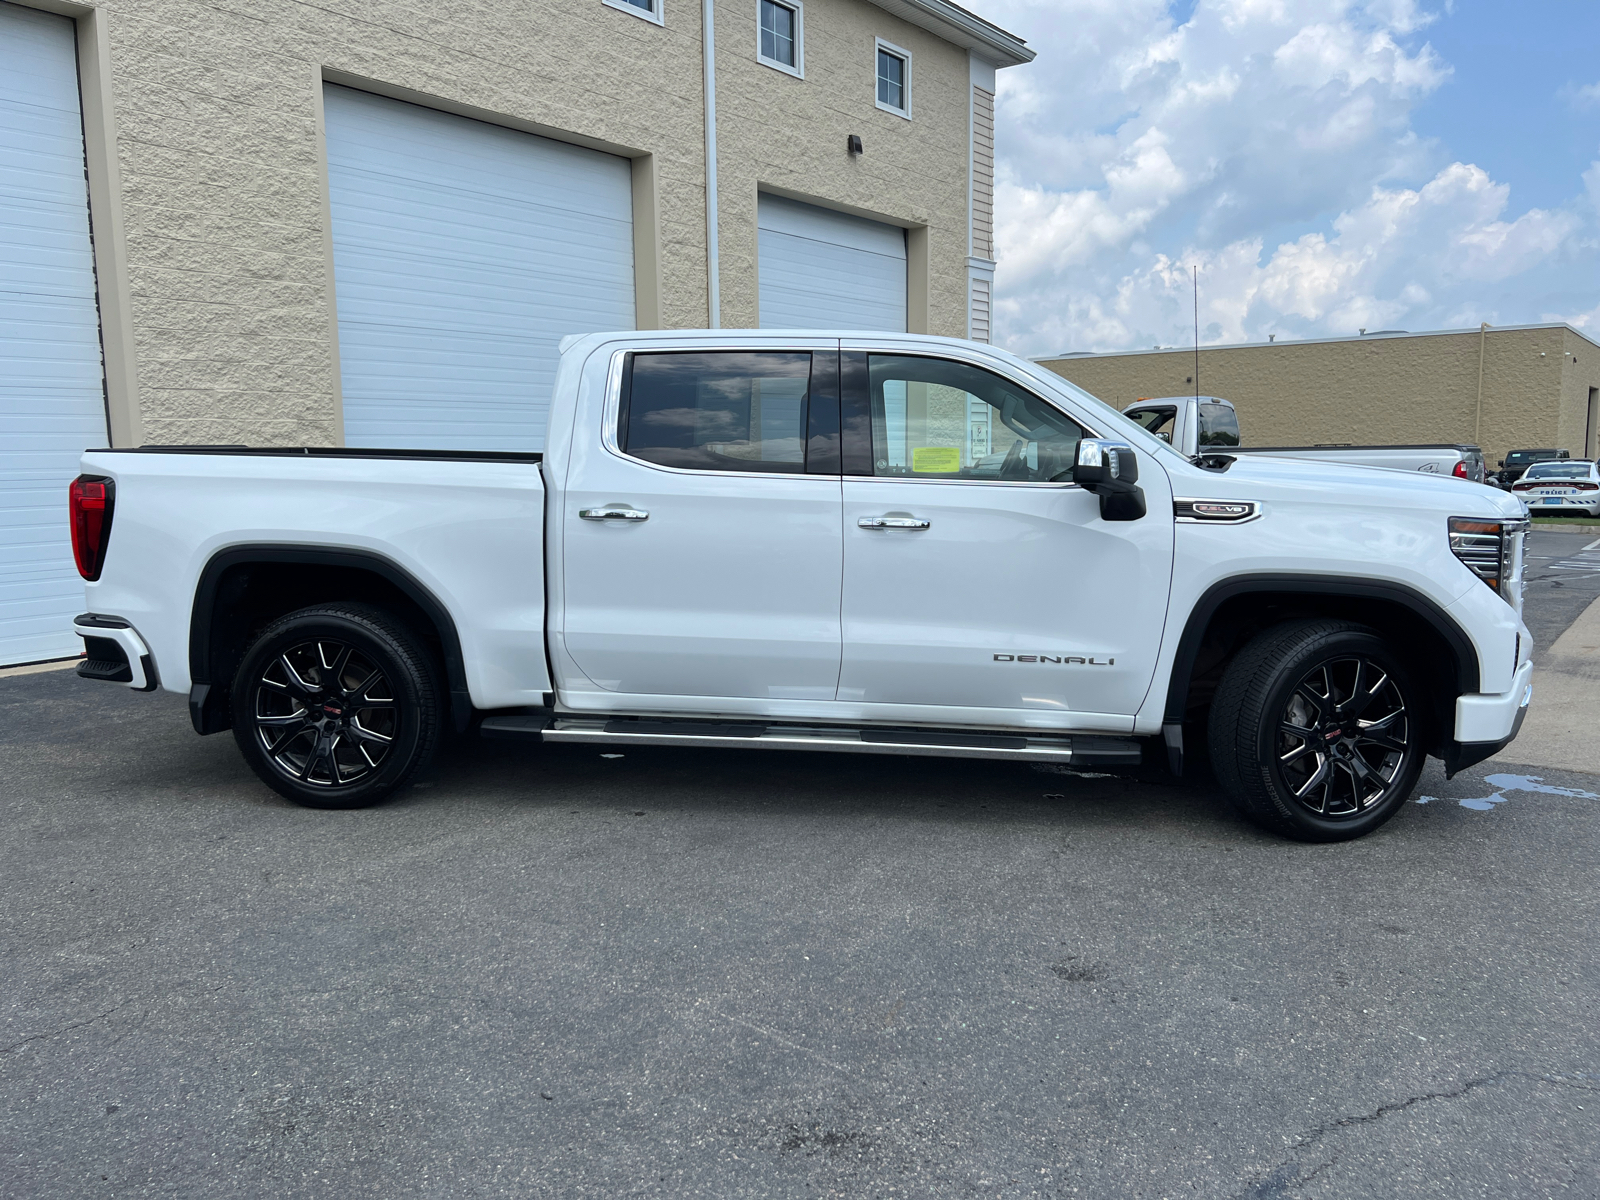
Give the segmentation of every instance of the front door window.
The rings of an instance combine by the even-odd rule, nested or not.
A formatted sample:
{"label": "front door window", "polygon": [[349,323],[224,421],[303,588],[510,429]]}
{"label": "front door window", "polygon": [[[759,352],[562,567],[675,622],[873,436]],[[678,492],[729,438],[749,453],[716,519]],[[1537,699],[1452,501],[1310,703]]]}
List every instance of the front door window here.
{"label": "front door window", "polygon": [[868,361],[872,413],[873,475],[877,477],[1038,483],[1064,480],[1075,460],[1077,442],[1085,435],[1082,426],[1030,393],[998,375],[964,363],[924,357],[873,354]]}

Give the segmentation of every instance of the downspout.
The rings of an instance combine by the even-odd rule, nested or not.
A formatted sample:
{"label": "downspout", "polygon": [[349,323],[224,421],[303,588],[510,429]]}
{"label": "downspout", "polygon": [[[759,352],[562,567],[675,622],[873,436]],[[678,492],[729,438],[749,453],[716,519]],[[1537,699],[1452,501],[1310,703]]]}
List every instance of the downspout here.
{"label": "downspout", "polygon": [[1474,440],[1477,446],[1482,449],[1481,432],[1482,402],[1484,357],[1484,341],[1486,330],[1491,326],[1486,322],[1481,322],[1480,327],[1480,349],[1478,369],[1477,393]]}
{"label": "downspout", "polygon": [[720,329],[720,300],[718,222],[716,105],[715,96],[715,57],[713,0],[703,0],[703,56],[706,171],[706,212],[709,328]]}

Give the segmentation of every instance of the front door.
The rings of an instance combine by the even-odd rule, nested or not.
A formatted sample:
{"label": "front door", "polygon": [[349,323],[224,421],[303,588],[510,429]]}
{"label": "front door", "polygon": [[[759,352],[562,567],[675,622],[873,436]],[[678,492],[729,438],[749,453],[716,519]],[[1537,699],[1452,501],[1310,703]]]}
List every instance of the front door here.
{"label": "front door", "polygon": [[1152,680],[1168,600],[1173,542],[1171,499],[1165,474],[1153,460],[1142,458],[1149,515],[1135,522],[1103,522],[1097,497],[1065,480],[1085,427],[1018,381],[948,358],[851,351],[845,343],[845,407],[848,437],[871,439],[870,458],[847,441],[844,492],[843,658],[838,699],[863,705],[866,717],[1041,727],[1129,728]]}
{"label": "front door", "polygon": [[637,708],[622,697],[655,697],[649,708],[718,709],[701,698],[773,703],[834,700],[840,661],[841,502],[838,454],[837,342],[826,349],[637,353],[628,356],[601,430],[580,431],[563,494],[563,613],[558,646],[587,681],[563,679],[563,694],[574,708]]}

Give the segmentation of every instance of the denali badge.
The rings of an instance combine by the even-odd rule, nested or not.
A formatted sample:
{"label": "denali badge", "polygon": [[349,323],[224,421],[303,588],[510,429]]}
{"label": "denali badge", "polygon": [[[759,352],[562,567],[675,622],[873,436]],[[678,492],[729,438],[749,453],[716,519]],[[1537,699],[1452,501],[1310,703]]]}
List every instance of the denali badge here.
{"label": "denali badge", "polygon": [[1093,656],[1052,655],[1016,655],[995,653],[992,661],[999,662],[1043,663],[1093,665],[1110,666],[1115,664],[1114,656],[1102,660]]}

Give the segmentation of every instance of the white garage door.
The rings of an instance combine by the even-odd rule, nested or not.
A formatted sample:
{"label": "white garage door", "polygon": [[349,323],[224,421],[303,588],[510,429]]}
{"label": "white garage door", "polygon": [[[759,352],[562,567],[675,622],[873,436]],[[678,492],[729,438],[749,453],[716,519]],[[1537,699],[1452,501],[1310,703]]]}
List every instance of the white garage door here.
{"label": "white garage door", "polygon": [[758,199],[759,253],[759,314],[763,328],[809,328],[907,331],[907,270],[904,229],[765,194]]}
{"label": "white garage door", "polygon": [[83,449],[107,445],[94,272],[89,227],[73,23],[67,18],[0,3],[0,665],[78,655],[83,644],[70,630],[71,617],[83,611],[85,590],[72,562],[65,498]]}
{"label": "white garage door", "polygon": [[568,334],[635,327],[630,163],[625,159],[330,84],[325,90],[325,113],[346,442],[351,446],[499,450],[541,450],[560,339]]}

